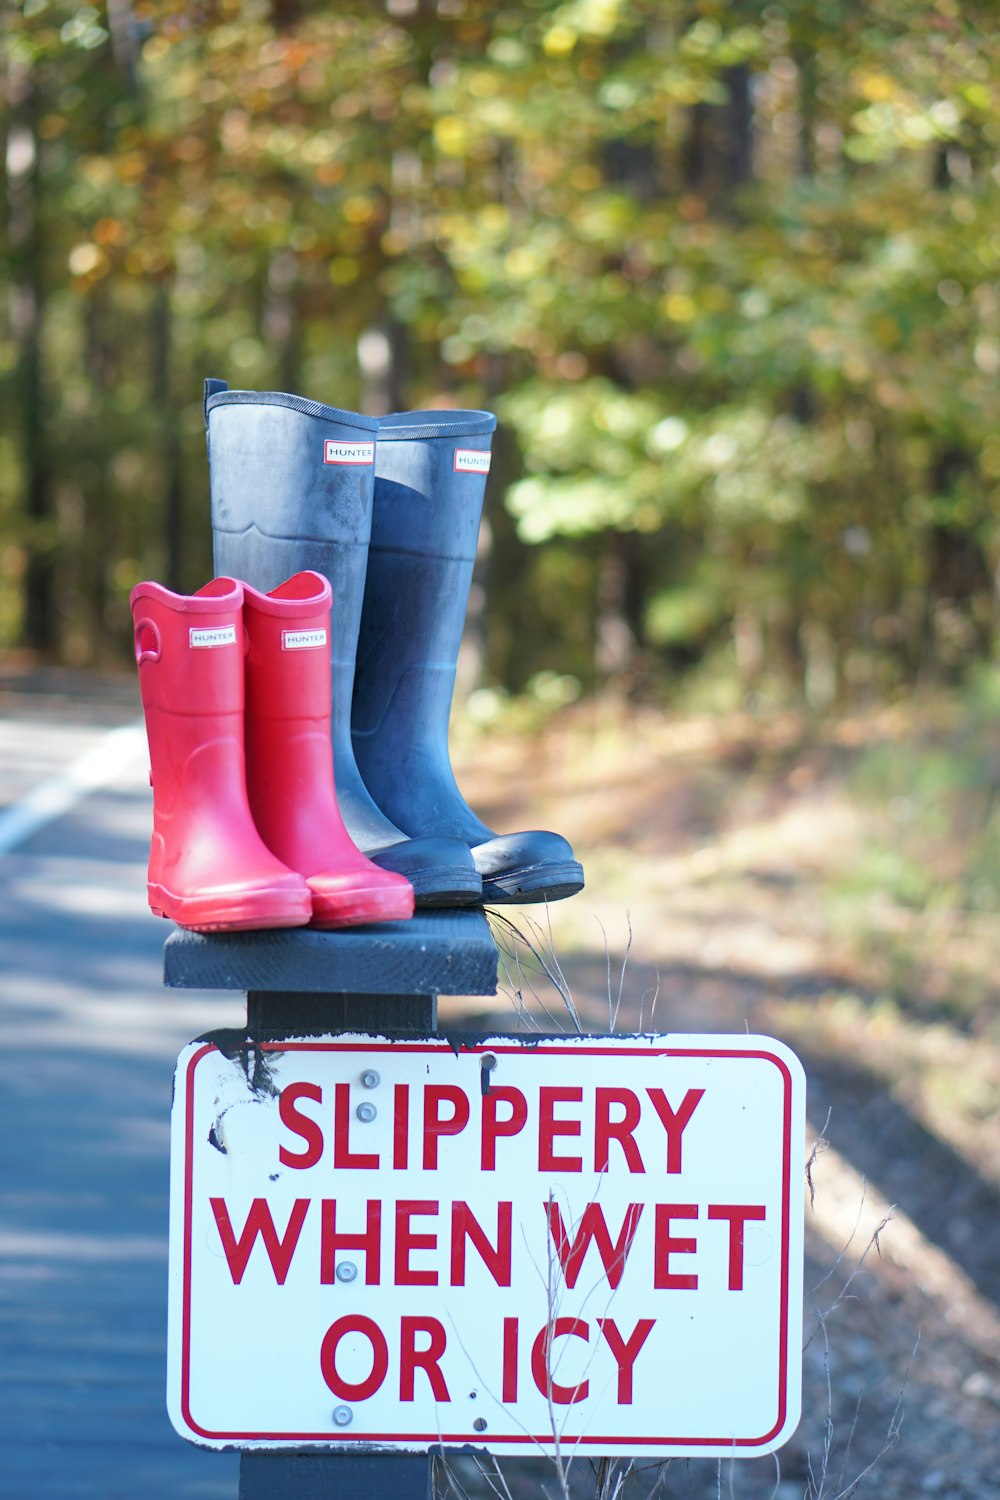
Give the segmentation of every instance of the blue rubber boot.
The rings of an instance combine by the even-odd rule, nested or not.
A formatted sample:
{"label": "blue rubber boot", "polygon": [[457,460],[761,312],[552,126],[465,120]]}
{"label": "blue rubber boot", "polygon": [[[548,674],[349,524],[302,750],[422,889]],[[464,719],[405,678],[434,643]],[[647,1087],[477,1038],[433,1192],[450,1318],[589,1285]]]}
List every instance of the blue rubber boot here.
{"label": "blue rubber boot", "polygon": [[331,581],[332,737],[337,804],[352,840],[377,866],[404,875],[413,885],[417,907],[480,904],[482,883],[466,844],[454,836],[409,837],[387,818],[366,790],[355,762],[350,732],[350,708],[371,521],[377,420],[283,393],[232,391],[219,379],[205,382],[205,411],[209,453],[215,571],[237,577],[266,593],[297,572],[313,569]]}
{"label": "blue rubber boot", "polygon": [[566,839],[555,833],[538,830],[498,836],[467,806],[455,782],[448,751],[448,727],[458,657],[473,572],[495,416],[479,411],[429,411],[395,414],[379,419],[373,520],[352,707],[352,738],[362,779],[381,808],[413,838],[434,832],[460,838],[471,848],[487,905],[560,900],[583,888],[583,871]]}

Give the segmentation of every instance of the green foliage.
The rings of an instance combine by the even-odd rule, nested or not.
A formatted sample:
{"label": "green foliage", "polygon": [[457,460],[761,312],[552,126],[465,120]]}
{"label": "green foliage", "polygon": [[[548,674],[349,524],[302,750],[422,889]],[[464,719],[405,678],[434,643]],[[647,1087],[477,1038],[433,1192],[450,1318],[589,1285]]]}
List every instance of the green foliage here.
{"label": "green foliage", "polygon": [[997,753],[997,730],[1000,723],[1000,673],[991,668],[979,670],[963,693],[927,702],[913,715],[907,713],[863,751],[852,774],[853,796],[865,822],[866,836],[853,863],[832,882],[826,896],[841,936],[863,956],[871,981],[903,1009],[945,1018],[985,1035],[996,1028],[995,926],[1000,906],[1000,758]]}
{"label": "green foliage", "polygon": [[997,703],[997,673],[990,672],[985,689],[982,679],[966,697],[959,726],[943,725],[936,734],[885,744],[864,756],[855,781],[860,795],[881,810],[882,838],[872,843],[855,878],[859,888],[886,893],[901,905],[923,911],[934,905],[972,912],[1000,912],[1000,755],[996,749],[1000,710]]}
{"label": "green foliage", "polygon": [[[123,642],[129,582],[144,572],[193,588],[211,569],[199,391],[205,373],[255,388],[288,388],[340,405],[476,404],[498,409],[510,447],[490,501],[497,542],[489,604],[491,674],[515,689],[540,670],[641,681],[724,656],[745,693],[781,676],[817,705],[963,669],[994,651],[1000,536],[1000,69],[992,7],[947,0],[810,0],[749,8],[702,0],[545,0],[321,5],[314,0],[161,0],[104,10],[59,0],[30,0],[3,15],[1,83],[7,107],[0,390],[13,416],[0,447],[0,631],[44,646],[30,601],[49,597],[58,621],[50,649],[81,658]],[[383,336],[397,357],[387,383],[365,373],[358,340]]]}

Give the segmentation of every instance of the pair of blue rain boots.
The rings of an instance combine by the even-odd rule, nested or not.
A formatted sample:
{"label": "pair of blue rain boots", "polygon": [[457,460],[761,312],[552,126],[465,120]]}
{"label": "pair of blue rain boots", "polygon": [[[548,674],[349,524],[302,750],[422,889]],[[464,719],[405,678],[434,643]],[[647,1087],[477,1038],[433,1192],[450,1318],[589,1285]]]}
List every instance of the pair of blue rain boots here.
{"label": "pair of blue rain boots", "polygon": [[542,902],[561,899],[583,888],[583,873],[567,840],[549,831],[496,835],[468,808],[454,779],[448,749],[448,726],[458,655],[473,573],[495,417],[481,411],[424,411],[372,419],[284,393],[229,390],[224,381],[204,382],[215,570],[266,592],[296,572],[311,568],[329,577],[333,591],[331,646],[333,677],[332,734],[337,800],[351,838],[373,862],[410,880],[418,907]]}

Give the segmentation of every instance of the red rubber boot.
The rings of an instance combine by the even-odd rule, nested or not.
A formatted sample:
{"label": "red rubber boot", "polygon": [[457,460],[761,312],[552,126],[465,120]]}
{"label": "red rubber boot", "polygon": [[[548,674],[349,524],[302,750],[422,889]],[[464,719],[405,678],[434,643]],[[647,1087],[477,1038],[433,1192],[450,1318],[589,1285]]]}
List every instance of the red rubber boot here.
{"label": "red rubber boot", "polygon": [[154,799],[153,828],[147,886],[151,911],[194,930],[207,931],[302,926],[311,919],[311,895],[302,876],[279,861],[263,843],[252,821],[246,794],[244,736],[244,644],[242,584],[230,578],[216,578],[192,596],[180,596],[153,582],[141,582],[131,592],[136,654],[149,748]]}
{"label": "red rubber boot", "polygon": [[305,570],[265,595],[244,583],[244,620],[249,642],[246,664],[246,753],[248,793],[254,821],[265,843],[278,857],[305,877],[313,893],[313,926],[329,928],[408,918],[414,912],[414,889],[403,876],[376,866],[357,849],[344,826],[335,795],[331,733],[330,582],[320,574]]}

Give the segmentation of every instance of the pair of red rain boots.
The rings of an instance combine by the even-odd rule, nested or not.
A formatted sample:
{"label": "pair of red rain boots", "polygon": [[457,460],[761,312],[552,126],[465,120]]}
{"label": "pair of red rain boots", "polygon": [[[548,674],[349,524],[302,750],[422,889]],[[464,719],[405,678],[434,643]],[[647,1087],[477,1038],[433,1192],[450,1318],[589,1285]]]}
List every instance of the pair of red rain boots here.
{"label": "pair of red rain boots", "polygon": [[329,581],[315,572],[300,572],[266,595],[232,578],[218,577],[191,596],[180,596],[154,582],[140,582],[131,593],[135,646],[150,754],[154,818],[147,887],[152,911],[199,932],[312,925],[327,928],[407,918],[413,914],[413,889],[401,875],[380,869],[362,855],[346,832],[335,798],[330,729],[331,693],[329,634],[331,595]]}

